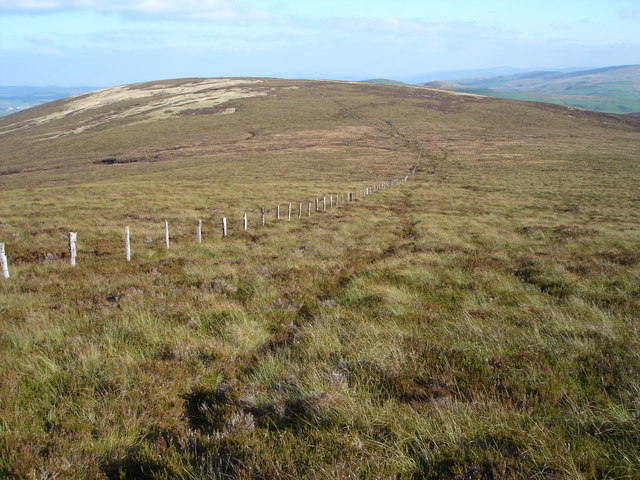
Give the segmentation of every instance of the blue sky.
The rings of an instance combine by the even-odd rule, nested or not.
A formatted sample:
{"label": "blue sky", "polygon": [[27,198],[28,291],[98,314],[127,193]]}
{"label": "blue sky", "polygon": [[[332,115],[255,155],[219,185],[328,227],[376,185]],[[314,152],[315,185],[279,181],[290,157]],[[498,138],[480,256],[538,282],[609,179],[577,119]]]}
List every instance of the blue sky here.
{"label": "blue sky", "polygon": [[410,80],[434,72],[479,69],[503,66],[546,69],[603,66],[640,63],[640,0],[543,0],[533,1],[477,0],[423,1],[335,0],[311,1],[265,0],[0,0],[0,85],[86,85],[105,86],[165,78],[233,76],[262,76],[351,79],[382,77]]}

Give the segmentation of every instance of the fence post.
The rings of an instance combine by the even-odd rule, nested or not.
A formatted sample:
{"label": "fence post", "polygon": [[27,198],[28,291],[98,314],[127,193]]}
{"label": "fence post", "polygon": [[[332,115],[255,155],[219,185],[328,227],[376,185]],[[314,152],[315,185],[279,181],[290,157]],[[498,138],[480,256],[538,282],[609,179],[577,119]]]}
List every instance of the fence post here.
{"label": "fence post", "polygon": [[330,201],[329,208],[333,208],[333,195],[330,195]]}
{"label": "fence post", "polygon": [[277,205],[276,212],[276,220],[279,220],[280,218],[280,205]]}
{"label": "fence post", "polygon": [[288,205],[288,221],[291,221],[291,217],[292,205],[290,202]]}
{"label": "fence post", "polygon": [[166,249],[168,249],[170,248],[170,244],[169,227],[168,221],[165,221],[165,239]]}
{"label": "fence post", "polygon": [[243,216],[243,228],[244,230],[248,230],[248,222],[247,213],[245,212]]}
{"label": "fence post", "polygon": [[198,243],[202,243],[202,220],[198,220],[197,233],[197,241]]}
{"label": "fence post", "polygon": [[323,211],[327,209],[327,200],[325,195],[323,198]]}
{"label": "fence post", "polygon": [[308,202],[308,209],[307,216],[310,217],[311,215],[311,202]]}
{"label": "fence post", "polygon": [[70,232],[69,235],[69,244],[70,258],[70,262],[72,266],[76,266],[77,262],[77,232]]}
{"label": "fence post", "polygon": [[298,216],[299,219],[302,218],[302,203],[299,203],[299,207]]}
{"label": "fence post", "polygon": [[265,225],[265,211],[264,207],[261,207],[261,223],[264,228]]}
{"label": "fence post", "polygon": [[0,243],[0,261],[2,272],[3,278],[7,279],[10,278],[8,267],[8,260],[6,254],[5,248],[5,244],[4,243]]}
{"label": "fence post", "polygon": [[130,230],[129,226],[125,226],[125,240],[126,258],[127,262],[131,262],[131,255],[130,234]]}
{"label": "fence post", "polygon": [[227,236],[227,219],[226,217],[222,217],[222,236],[223,238]]}
{"label": "fence post", "polygon": [[317,197],[315,200],[315,208],[316,214],[319,210],[319,201]]}

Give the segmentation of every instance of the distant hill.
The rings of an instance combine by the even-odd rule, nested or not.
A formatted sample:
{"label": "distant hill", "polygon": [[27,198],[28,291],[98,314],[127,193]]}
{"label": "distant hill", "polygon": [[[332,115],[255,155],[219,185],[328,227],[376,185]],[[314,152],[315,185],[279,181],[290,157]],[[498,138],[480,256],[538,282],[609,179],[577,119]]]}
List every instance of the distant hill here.
{"label": "distant hill", "polygon": [[435,88],[481,94],[493,97],[553,103],[597,111],[613,113],[630,113],[640,111],[640,65],[620,66],[573,72],[532,72],[510,75],[491,77],[459,79],[454,83],[444,82],[431,82],[425,85]]}
{"label": "distant hill", "polygon": [[35,106],[71,96],[96,90],[98,87],[81,86],[79,87],[45,87],[23,86],[0,86],[0,117],[14,113]]}
{"label": "distant hill", "polygon": [[381,78],[377,78],[379,79],[374,79],[362,80],[363,83],[369,83],[387,85],[410,85],[408,84],[400,81],[389,79]]}

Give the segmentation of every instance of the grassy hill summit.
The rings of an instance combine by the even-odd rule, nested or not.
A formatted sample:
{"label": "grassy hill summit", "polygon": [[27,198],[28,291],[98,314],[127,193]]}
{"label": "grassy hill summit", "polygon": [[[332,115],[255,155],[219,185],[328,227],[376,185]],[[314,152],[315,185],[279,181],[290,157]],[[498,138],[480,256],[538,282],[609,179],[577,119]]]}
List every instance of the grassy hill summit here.
{"label": "grassy hill summit", "polygon": [[[349,82],[248,78],[189,78],[120,86],[59,100],[0,118],[0,241],[5,247],[10,278],[0,278],[0,478],[108,479],[407,479],[632,478],[639,472],[640,279],[640,118],[421,87]],[[69,264],[69,232],[77,233],[77,266]],[[373,187],[413,172],[407,182],[380,190]],[[131,230],[131,262],[125,258],[125,226]],[[228,219],[228,236],[222,239],[221,218]],[[349,192],[361,195],[348,203]]]}
{"label": "grassy hill summit", "polygon": [[544,71],[492,77],[455,80],[453,84],[437,86],[432,82],[426,85],[436,88],[482,94],[494,97],[546,102],[578,107],[584,109],[614,113],[635,113],[640,107],[640,65],[627,65],[572,72],[564,72]]}

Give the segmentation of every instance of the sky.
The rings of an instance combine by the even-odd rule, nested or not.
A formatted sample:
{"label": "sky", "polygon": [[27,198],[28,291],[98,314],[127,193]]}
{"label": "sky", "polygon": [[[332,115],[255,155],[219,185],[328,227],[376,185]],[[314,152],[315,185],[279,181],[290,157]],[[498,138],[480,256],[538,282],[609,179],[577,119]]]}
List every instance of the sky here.
{"label": "sky", "polygon": [[351,80],[390,78],[416,82],[437,72],[483,69],[508,66],[519,70],[588,68],[640,63],[640,0],[386,0],[0,0],[0,85],[69,86],[108,86],[168,78],[199,77],[257,76],[296,78],[325,78]]}

